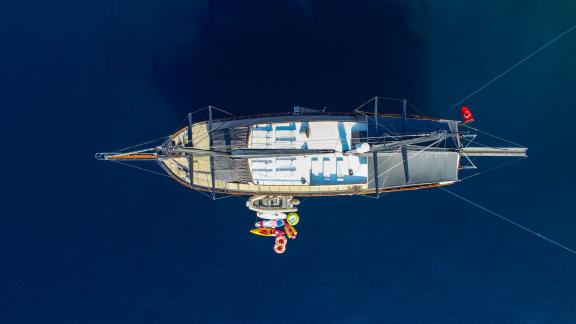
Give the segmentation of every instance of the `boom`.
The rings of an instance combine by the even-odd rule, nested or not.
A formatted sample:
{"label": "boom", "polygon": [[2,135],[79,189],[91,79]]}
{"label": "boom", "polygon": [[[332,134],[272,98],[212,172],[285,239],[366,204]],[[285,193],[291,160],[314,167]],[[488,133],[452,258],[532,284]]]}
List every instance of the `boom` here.
{"label": "boom", "polygon": [[461,149],[461,152],[467,156],[472,157],[527,157],[527,148],[519,147],[502,147],[498,148],[488,147],[467,147]]}

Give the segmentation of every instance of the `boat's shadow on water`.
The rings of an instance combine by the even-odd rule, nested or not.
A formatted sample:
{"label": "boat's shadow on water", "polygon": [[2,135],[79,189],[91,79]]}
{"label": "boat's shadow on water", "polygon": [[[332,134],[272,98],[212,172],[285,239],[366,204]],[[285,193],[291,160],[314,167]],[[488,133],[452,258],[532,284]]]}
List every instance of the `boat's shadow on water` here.
{"label": "boat's shadow on water", "polygon": [[[364,100],[375,95],[411,98],[424,103],[427,90],[424,73],[425,44],[409,27],[410,10],[399,4],[359,1],[352,6],[335,4],[327,1],[310,1],[299,5],[260,2],[256,4],[217,3],[201,8],[191,4],[189,10],[182,10],[182,18],[168,21],[154,36],[156,41],[137,57],[123,56],[113,66],[133,65],[136,58],[150,72],[141,76],[156,87],[163,98],[181,115],[195,108],[209,104],[224,107],[237,114],[258,113],[291,110],[292,105],[317,106],[328,105],[328,110],[352,110]],[[142,34],[139,41],[146,42],[146,36]]]}

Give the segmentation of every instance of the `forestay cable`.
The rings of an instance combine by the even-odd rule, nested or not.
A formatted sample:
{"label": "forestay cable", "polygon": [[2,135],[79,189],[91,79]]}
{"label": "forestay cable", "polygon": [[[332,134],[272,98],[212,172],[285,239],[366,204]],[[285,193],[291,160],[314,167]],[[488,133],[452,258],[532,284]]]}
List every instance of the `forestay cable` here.
{"label": "forestay cable", "polygon": [[520,147],[524,147],[524,146],[519,144],[503,138],[478,129],[465,124],[459,124],[462,126],[484,134],[495,138],[506,142],[513,145]]}
{"label": "forestay cable", "polygon": [[535,55],[560,39],[575,29],[576,29],[576,24],[571,27],[548,42],[512,66],[483,85],[479,88],[460,100],[454,104],[451,108],[452,109],[458,106],[465,101],[471,97],[475,95],[494,82],[513,70],[520,65]]}
{"label": "forestay cable", "polygon": [[138,144],[128,147],[117,150],[114,152],[122,152],[131,149],[148,144],[169,138],[171,136],[166,136],[162,137],[151,140]]}
{"label": "forestay cable", "polygon": [[498,217],[503,220],[538,237],[571,253],[576,255],[576,251],[556,241],[534,231],[512,220],[501,215],[478,204],[472,201],[442,187],[438,188],[468,203],[493,215]]}
{"label": "forestay cable", "polygon": [[164,174],[154,171],[150,170],[140,167],[126,163],[114,160],[110,160],[110,161],[123,165],[141,170],[155,174],[165,177],[171,178],[173,178],[168,175]]}

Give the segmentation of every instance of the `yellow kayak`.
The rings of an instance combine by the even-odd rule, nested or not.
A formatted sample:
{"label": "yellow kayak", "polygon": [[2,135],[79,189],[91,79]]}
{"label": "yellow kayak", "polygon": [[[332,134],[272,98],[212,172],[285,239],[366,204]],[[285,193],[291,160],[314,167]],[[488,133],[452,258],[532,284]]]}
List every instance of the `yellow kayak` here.
{"label": "yellow kayak", "polygon": [[287,236],[292,239],[295,239],[298,233],[293,225],[286,223],[284,226],[285,231]]}
{"label": "yellow kayak", "polygon": [[250,233],[261,236],[275,236],[284,235],[284,232],[281,231],[274,228],[254,228],[250,230]]}

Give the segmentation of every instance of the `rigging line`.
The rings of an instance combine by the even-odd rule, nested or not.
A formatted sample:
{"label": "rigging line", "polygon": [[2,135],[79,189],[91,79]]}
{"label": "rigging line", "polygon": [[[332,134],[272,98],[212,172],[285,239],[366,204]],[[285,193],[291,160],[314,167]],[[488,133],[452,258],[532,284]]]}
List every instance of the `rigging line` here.
{"label": "rigging line", "polygon": [[124,156],[141,153],[153,150],[155,148],[145,148],[147,149],[135,150],[137,151],[123,152],[113,152],[110,154],[114,154],[114,156]]}
{"label": "rigging line", "polygon": [[211,200],[214,200],[211,195],[210,195],[202,190],[194,190],[194,191],[199,193],[205,196]]}
{"label": "rigging line", "polygon": [[[385,126],[384,126],[378,122],[375,123],[382,128],[388,132],[382,135],[378,137],[370,137],[373,138],[382,138],[390,134],[397,134],[401,135],[404,133],[400,133],[396,132],[396,129],[394,128],[391,129]],[[356,111],[360,114],[367,117],[369,116],[368,113],[361,111]],[[367,127],[369,122],[367,120]]]}
{"label": "rigging line", "polygon": [[187,128],[187,125],[188,115],[187,113],[183,119],[182,119],[181,123],[177,126],[175,131],[172,134],[178,133],[181,129],[186,128]]}
{"label": "rigging line", "polygon": [[524,58],[513,65],[503,72],[492,79],[476,90],[471,93],[467,96],[460,100],[451,107],[450,108],[452,109],[456,107],[485,88],[511,71],[526,61],[563,37],[567,34],[576,29],[576,24],[571,27],[548,42]]}
{"label": "rigging line", "polygon": [[[408,134],[394,132],[389,128],[385,126],[380,123],[376,123],[381,127],[388,131],[388,132],[380,136],[366,137],[364,138],[369,139],[376,139],[374,140],[389,138],[394,138],[400,136],[421,136],[429,133],[415,134],[408,133]],[[199,139],[195,137],[194,142],[201,142],[207,139],[211,135],[222,128],[224,125],[224,123],[220,123],[213,131],[204,133]],[[291,143],[296,144],[307,142],[316,142],[327,143],[332,142],[337,143],[343,140],[340,138],[335,138],[333,139],[312,140],[300,141],[291,141]],[[236,127],[244,127],[249,126],[253,121],[248,121]],[[312,116],[307,122],[324,117],[321,115],[317,116]],[[360,111],[358,112],[366,117],[367,115]],[[359,137],[357,138],[351,138],[351,140],[356,139],[365,139]],[[394,136],[391,134],[398,134],[398,136]]]}
{"label": "rigging line", "polygon": [[468,144],[463,148],[466,148],[470,146],[471,144],[475,144],[483,147],[490,148],[496,148],[493,146],[489,146],[473,140],[470,140]]}
{"label": "rigging line", "polygon": [[243,199],[243,196],[235,195],[231,195],[231,197],[237,198],[244,202],[246,201],[244,197]]}
{"label": "rigging line", "polygon": [[354,110],[354,111],[361,112],[363,111],[359,110],[360,109],[367,104],[373,101],[373,99],[374,101],[376,97],[372,97],[372,98],[365,102]]}
{"label": "rigging line", "polygon": [[120,164],[130,167],[132,167],[141,170],[156,174],[162,176],[170,178],[173,178],[168,175],[164,174],[154,171],[143,168],[133,165],[114,160],[109,160],[111,161]]}
{"label": "rigging line", "polygon": [[[412,171],[408,181],[406,182],[409,183],[416,177],[416,175],[422,170],[420,169],[416,170],[414,170]],[[435,157],[434,159],[432,159],[435,165],[437,170],[441,170],[437,160]],[[442,141],[445,145],[446,141],[445,139],[440,142],[436,144],[436,148],[439,148],[441,142],[442,144]],[[441,180],[443,180],[442,176],[441,178],[440,176]],[[438,172],[441,174],[441,171]]]}
{"label": "rigging line", "polygon": [[144,145],[158,141],[164,139],[171,137],[169,136],[166,136],[158,138],[142,143],[138,144],[128,147],[115,151],[116,152],[120,152],[133,148]]}
{"label": "rigging line", "polygon": [[[198,143],[203,141],[207,139],[215,132],[221,129],[226,123],[226,121],[220,121],[218,127],[210,131],[207,131],[206,134],[203,134],[200,140],[196,139],[192,139]],[[253,121],[250,119],[242,123],[238,126],[234,126],[237,127],[250,127]],[[207,121],[202,121],[207,124],[209,122]],[[219,109],[213,106],[211,107],[214,108]]]}
{"label": "rigging line", "polygon": [[440,189],[466,202],[470,203],[470,204],[491,214],[498,217],[503,220],[520,228],[557,246],[575,255],[576,255],[576,251],[556,241],[534,231],[512,220],[497,213],[482,206],[459,195],[442,187],[437,187]]}
{"label": "rigging line", "polygon": [[214,106],[212,106],[212,108],[224,113],[229,114],[227,115],[233,116],[233,114],[229,112]]}
{"label": "rigging line", "polygon": [[[181,130],[187,128],[188,113],[186,115],[181,122],[177,127],[175,131],[172,132],[172,135],[169,136],[171,139],[173,135],[175,135],[179,134]],[[163,146],[167,145],[170,141],[170,138],[163,143]],[[191,140],[187,139],[186,143],[190,143],[188,142]],[[180,136],[174,136],[175,139],[179,137]]]}
{"label": "rigging line", "polygon": [[376,98],[385,100],[396,101],[403,101],[403,99],[394,98],[377,96],[373,97],[365,102],[353,111],[362,112],[364,111],[359,110],[367,104],[375,100]]}
{"label": "rigging line", "polygon": [[478,175],[484,174],[502,167],[515,163],[523,159],[528,158],[525,156],[503,163],[499,164],[495,166],[477,173],[470,175],[458,180],[461,182],[467,179],[474,177]]}
{"label": "rigging line", "polygon": [[[467,144],[466,142],[465,145],[464,144],[463,148],[467,148],[468,147],[473,143],[475,138],[476,138],[477,135],[475,133],[473,138],[472,136],[472,139],[469,139]],[[462,138],[465,138],[461,136],[461,141],[465,141]],[[483,145],[484,144],[476,143],[479,145]]]}
{"label": "rigging line", "polygon": [[[208,130],[208,121],[203,121],[206,125],[207,130],[206,133],[201,135],[202,137],[199,139],[194,139],[193,137],[193,141],[195,141],[198,143],[199,143],[205,140],[210,140],[210,136],[214,134],[216,132],[220,130],[224,126],[226,122],[225,121],[219,122],[217,123],[219,123],[217,127],[212,129],[213,130]],[[213,125],[214,127],[214,122]]]}
{"label": "rigging line", "polygon": [[380,196],[373,196],[364,194],[357,194],[359,195],[355,195],[355,196],[367,198],[374,199],[379,199],[379,197],[382,197],[383,194],[380,194]]}
{"label": "rigging line", "polygon": [[464,124],[461,124],[461,126],[463,126],[473,130],[484,134],[498,139],[506,142],[517,146],[520,147],[524,147],[524,146],[506,139],[502,138],[484,131],[482,131],[480,130]]}
{"label": "rigging line", "polygon": [[194,114],[199,112],[203,110],[205,110],[209,108],[209,106],[205,106],[201,108],[194,111],[190,112],[190,114]]}
{"label": "rigging line", "polygon": [[[378,96],[377,98],[386,100],[395,101],[401,102],[405,100],[405,99],[392,98],[388,97],[382,97]],[[407,100],[406,99],[406,103],[423,115],[427,115],[419,109],[409,101]],[[374,98],[362,105],[363,106],[374,99]]]}
{"label": "rigging line", "polygon": [[[193,130],[195,125],[200,124],[206,124],[206,134],[202,134],[200,138],[201,139],[195,138],[194,137],[191,139],[187,138],[188,139],[184,142],[187,146],[187,144],[192,144],[193,147],[194,146],[194,142],[199,143],[200,143],[208,138],[212,131],[216,131],[215,130],[209,131],[208,128],[208,120],[200,120],[202,121],[195,122],[191,125],[192,127],[192,133],[194,133]],[[185,127],[178,131],[187,131],[184,129],[188,129],[188,125],[185,126],[187,127]],[[199,111],[210,108],[208,106],[204,108],[201,108]],[[191,112],[193,113],[188,114],[192,115],[196,112]]]}
{"label": "rigging line", "polygon": [[[354,141],[355,140],[370,139],[368,140],[375,139],[373,140],[384,139],[389,138],[394,140],[388,141],[388,143],[393,142],[398,136],[389,136],[383,135],[385,136],[373,137],[353,137],[349,139],[347,138],[324,139],[312,140],[302,140],[286,141],[286,142],[294,145],[298,145],[306,143],[321,144],[336,144],[342,141],[350,140]],[[424,133],[417,135],[406,135],[416,138],[424,136],[429,136],[431,133]],[[213,146],[216,147],[229,147],[226,145],[221,145],[219,146]],[[236,146],[236,148],[244,148],[246,146]],[[233,145],[232,148],[235,148]]]}
{"label": "rigging line", "polygon": [[427,115],[419,109],[414,105],[411,102],[407,101],[407,104],[411,106],[413,108],[418,112],[422,114],[423,115]]}
{"label": "rigging line", "polygon": [[382,97],[378,96],[379,99],[381,99],[393,101],[399,101],[399,102],[403,101],[403,99],[395,98],[386,97]]}
{"label": "rigging line", "polygon": [[469,145],[473,143],[474,144],[484,147],[489,148],[496,148],[498,147],[490,146],[486,145],[476,141],[472,140],[471,140],[468,146],[465,147],[469,147]]}
{"label": "rigging line", "polygon": [[[441,142],[444,139],[440,139],[425,147],[413,155],[408,157],[407,161],[419,155],[426,150],[435,145]],[[381,176],[391,171],[395,168],[404,163],[404,161],[402,161],[394,165],[381,173],[375,175],[375,178],[368,182],[367,181],[367,185],[371,184],[377,176],[378,178]]]}
{"label": "rigging line", "polygon": [[[209,131],[208,129],[207,129],[206,133],[201,135],[200,139],[196,138],[193,138],[193,142],[200,143],[206,140],[210,141],[210,136],[214,134],[215,132],[220,130],[225,124],[227,122],[223,121],[219,122],[218,126]],[[237,126],[234,128],[239,127],[244,127],[242,123],[240,126]],[[208,121],[202,121],[203,123],[208,124]],[[212,149],[214,147],[208,147]],[[206,128],[208,128],[209,127],[207,125]]]}
{"label": "rigging line", "polygon": [[216,198],[212,200],[219,200],[228,198],[237,196],[235,195],[224,195],[226,196],[214,197]]}
{"label": "rigging line", "polygon": [[[206,106],[201,108],[187,114],[186,115],[182,121],[178,126],[178,128],[175,133],[176,133],[180,132],[183,128],[187,128],[188,126],[188,125],[185,126],[187,127],[182,127],[186,124],[187,124],[188,115],[188,114],[192,115],[206,109],[210,108],[210,106]],[[231,115],[229,112],[219,109],[213,106],[211,107],[214,108],[224,112]],[[190,143],[190,139],[189,138],[186,142],[186,144],[189,144]]]}

